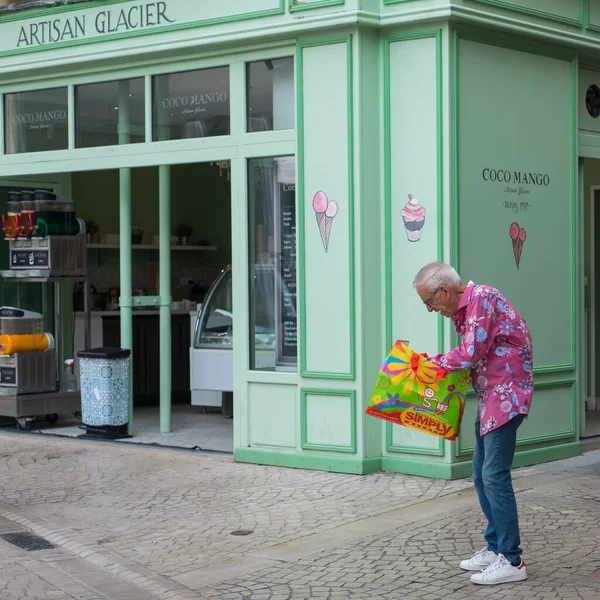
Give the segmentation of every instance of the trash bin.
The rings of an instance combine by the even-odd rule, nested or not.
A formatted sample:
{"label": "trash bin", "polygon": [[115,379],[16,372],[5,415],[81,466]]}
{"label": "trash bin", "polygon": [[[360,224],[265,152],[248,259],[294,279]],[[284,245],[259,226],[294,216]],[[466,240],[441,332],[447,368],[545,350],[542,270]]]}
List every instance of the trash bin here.
{"label": "trash bin", "polygon": [[113,439],[129,437],[127,433],[129,417],[130,369],[130,350],[117,348],[107,348],[103,347],[78,352],[80,364],[82,428],[86,430],[86,434],[78,437],[89,437]]}

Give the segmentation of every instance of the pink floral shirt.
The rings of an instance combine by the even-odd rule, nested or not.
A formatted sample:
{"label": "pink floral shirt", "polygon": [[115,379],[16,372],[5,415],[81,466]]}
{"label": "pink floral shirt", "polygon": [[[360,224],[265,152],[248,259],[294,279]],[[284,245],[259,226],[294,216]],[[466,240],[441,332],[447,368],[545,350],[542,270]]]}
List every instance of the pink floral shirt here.
{"label": "pink floral shirt", "polygon": [[461,299],[458,310],[452,318],[457,333],[463,338],[461,345],[446,354],[441,354],[431,358],[437,364],[450,371],[471,368],[472,385],[478,396],[478,416],[480,420],[480,436],[500,427],[519,414],[528,415],[533,393],[533,364],[531,335],[524,319],[499,291],[491,287],[469,282]]}

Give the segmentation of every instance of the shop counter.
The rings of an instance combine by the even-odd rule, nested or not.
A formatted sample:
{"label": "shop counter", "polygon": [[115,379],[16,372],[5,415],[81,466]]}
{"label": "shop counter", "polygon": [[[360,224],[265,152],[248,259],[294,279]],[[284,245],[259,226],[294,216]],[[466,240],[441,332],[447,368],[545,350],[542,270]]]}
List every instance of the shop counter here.
{"label": "shop counter", "polygon": [[[158,398],[160,382],[159,378],[161,349],[160,340],[159,309],[135,309],[133,313],[133,360],[132,369],[134,404]],[[174,394],[189,397],[190,391],[189,345],[191,336],[190,311],[182,310],[172,310],[172,341],[171,345],[172,371],[172,389]],[[120,347],[120,311],[91,311],[91,347]],[[75,348],[76,352],[83,348],[82,336],[78,334],[82,327],[82,316],[75,314]]]}

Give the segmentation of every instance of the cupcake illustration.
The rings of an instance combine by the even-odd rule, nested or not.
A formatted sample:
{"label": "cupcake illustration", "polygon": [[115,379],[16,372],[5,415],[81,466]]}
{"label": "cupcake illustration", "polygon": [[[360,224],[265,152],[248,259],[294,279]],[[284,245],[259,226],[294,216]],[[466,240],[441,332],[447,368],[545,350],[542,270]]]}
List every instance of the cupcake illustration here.
{"label": "cupcake illustration", "polygon": [[409,200],[402,210],[402,216],[407,237],[410,242],[415,242],[420,240],[422,230],[425,220],[426,209],[419,205],[419,201],[410,194],[408,196]]}

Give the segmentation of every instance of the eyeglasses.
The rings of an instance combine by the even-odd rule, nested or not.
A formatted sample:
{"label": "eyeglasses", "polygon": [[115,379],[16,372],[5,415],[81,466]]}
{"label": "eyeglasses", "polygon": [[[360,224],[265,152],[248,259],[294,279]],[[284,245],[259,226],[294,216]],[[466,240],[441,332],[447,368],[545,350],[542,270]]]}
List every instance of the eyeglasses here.
{"label": "eyeglasses", "polygon": [[432,308],[431,302],[432,302],[439,291],[441,286],[438,286],[429,299],[423,302],[426,306],[428,306]]}

